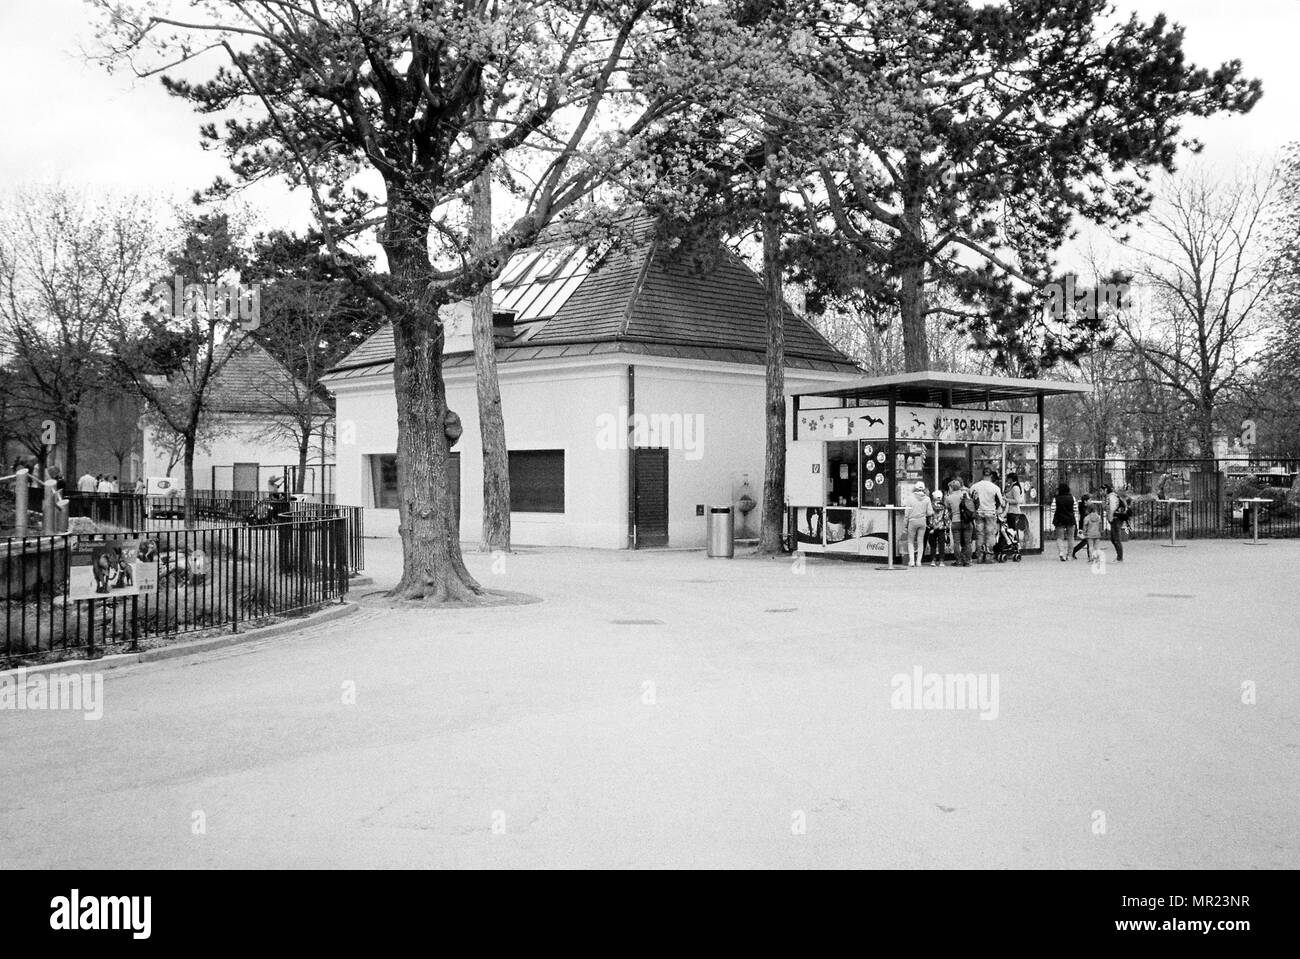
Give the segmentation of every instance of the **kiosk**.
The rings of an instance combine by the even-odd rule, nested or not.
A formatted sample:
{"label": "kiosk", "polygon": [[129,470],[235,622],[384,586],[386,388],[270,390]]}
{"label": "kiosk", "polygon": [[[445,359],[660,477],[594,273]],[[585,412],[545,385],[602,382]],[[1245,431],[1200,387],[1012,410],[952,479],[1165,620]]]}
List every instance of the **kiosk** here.
{"label": "kiosk", "polygon": [[891,540],[899,557],[906,551],[900,507],[917,481],[925,482],[927,490],[947,489],[948,481],[958,475],[969,484],[989,468],[1004,482],[1008,473],[1016,473],[1025,493],[1026,530],[1022,534],[1022,550],[1041,552],[1044,538],[1044,508],[1055,492],[1041,490],[1041,465],[1044,459],[1043,398],[1050,395],[1091,392],[1090,385],[936,372],[921,372],[830,383],[823,388],[792,390],[792,426],[786,466],[786,503],[790,537],[799,551],[887,561]]}

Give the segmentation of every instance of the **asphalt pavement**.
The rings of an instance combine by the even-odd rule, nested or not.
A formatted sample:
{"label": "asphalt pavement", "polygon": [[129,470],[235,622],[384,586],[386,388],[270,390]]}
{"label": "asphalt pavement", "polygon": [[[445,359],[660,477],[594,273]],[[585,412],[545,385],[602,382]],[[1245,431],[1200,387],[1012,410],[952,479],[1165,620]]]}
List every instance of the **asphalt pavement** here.
{"label": "asphalt pavement", "polygon": [[366,542],[372,585],[357,591],[359,612],[316,628],[187,657],[104,671],[102,719],[67,710],[0,710],[0,867],[995,867],[1178,868],[1300,867],[1300,604],[1297,599],[1300,540],[1252,548],[1236,541],[1197,541],[1182,550],[1131,542],[1124,564],[1059,563],[1051,553],[1016,565],[881,572],[869,565],[829,560],[708,559],[701,553],[525,549],[507,556],[469,555],[469,565],[487,587],[533,595],[541,603],[481,609],[392,608],[375,595],[401,570],[396,540]]}

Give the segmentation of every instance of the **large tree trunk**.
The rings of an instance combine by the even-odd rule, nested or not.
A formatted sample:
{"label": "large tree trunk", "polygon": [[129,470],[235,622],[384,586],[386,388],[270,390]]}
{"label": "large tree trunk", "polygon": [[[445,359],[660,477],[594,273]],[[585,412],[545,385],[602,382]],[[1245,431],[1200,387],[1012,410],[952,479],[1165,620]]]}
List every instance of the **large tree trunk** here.
{"label": "large tree trunk", "polygon": [[310,451],[311,429],[306,429],[298,442],[298,464],[293,493],[304,494],[304,487]]}
{"label": "large tree trunk", "polygon": [[[483,504],[481,550],[486,551],[509,551],[511,543],[511,523],[508,457],[494,340],[492,286],[491,282],[474,298],[472,328],[476,375],[477,399],[483,463]],[[471,240],[477,253],[492,243],[492,213],[490,173],[486,171],[475,181],[472,192]]]}
{"label": "large tree trunk", "polygon": [[904,363],[906,372],[928,371],[930,364],[926,323],[927,307],[925,285],[926,258],[923,219],[924,188],[920,157],[915,156],[908,159],[905,171],[906,180],[903,205],[902,228],[899,238],[901,256],[900,269],[900,309],[904,348]]}
{"label": "large tree trunk", "polygon": [[1203,391],[1200,403],[1200,408],[1197,412],[1197,436],[1201,449],[1201,457],[1215,457],[1214,441],[1215,437],[1214,422],[1214,400]]}
{"label": "large tree trunk", "polygon": [[184,473],[184,522],[187,529],[195,524],[194,482],[194,462],[196,442],[196,437],[193,431],[188,435],[184,437],[183,467]]}
{"label": "large tree trunk", "polygon": [[[399,599],[427,599],[437,602],[473,600],[482,590],[464,565],[450,494],[448,441],[445,434],[447,406],[442,367],[443,333],[436,314],[423,311],[411,303],[405,312],[392,317],[395,347],[394,379],[398,416],[397,473],[400,526],[404,564],[402,578],[388,596]],[[398,262],[390,250],[389,259],[394,275],[409,280],[402,285],[409,290],[418,286],[409,279],[426,272]]]}
{"label": "large tree trunk", "polygon": [[786,446],[786,409],[784,393],[784,304],[781,259],[781,230],[780,191],[776,179],[776,153],[779,146],[769,137],[762,227],[763,235],[763,261],[767,342],[766,346],[765,461],[762,511],[759,546],[759,553],[773,555],[783,552],[783,528]]}

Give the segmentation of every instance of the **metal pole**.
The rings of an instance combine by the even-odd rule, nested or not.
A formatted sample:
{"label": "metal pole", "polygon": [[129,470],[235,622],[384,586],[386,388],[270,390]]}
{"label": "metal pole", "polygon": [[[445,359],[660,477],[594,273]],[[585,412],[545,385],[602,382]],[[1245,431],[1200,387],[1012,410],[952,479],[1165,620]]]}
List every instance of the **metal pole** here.
{"label": "metal pole", "polygon": [[240,603],[241,597],[239,579],[240,566],[242,559],[240,538],[241,528],[237,526],[231,530],[231,539],[227,546],[228,561],[231,565],[231,583],[230,592],[232,600],[231,605],[231,625],[232,633],[239,633]]}
{"label": "metal pole", "polygon": [[1170,542],[1162,545],[1166,548],[1184,548],[1186,544],[1181,544],[1176,541],[1176,504],[1183,503],[1191,504],[1192,500],[1178,500],[1173,499],[1164,501],[1169,505],[1170,511]]}
{"label": "metal pole", "polygon": [[636,440],[634,428],[636,407],[635,402],[635,365],[629,364],[627,368],[627,422],[623,424],[627,447],[627,473],[628,489],[627,512],[627,549],[636,549],[636,503],[637,487],[636,464]]}
{"label": "metal pole", "polygon": [[[896,429],[896,416],[897,394],[896,388],[891,387],[888,399],[887,432],[887,446],[890,458],[887,474],[889,485],[887,492],[887,499],[895,499],[897,484],[896,466],[897,460]],[[903,508],[895,505],[885,505],[888,526],[887,545],[888,550],[887,565],[876,569],[883,571],[891,571],[905,568],[896,565],[894,561],[895,551],[895,534],[894,511]]]}
{"label": "metal pole", "polygon": [[887,535],[887,545],[888,551],[886,567],[876,567],[877,571],[887,571],[902,570],[906,568],[895,564],[895,529],[894,516],[896,512],[904,507],[890,506],[885,507],[888,526]]}
{"label": "metal pole", "polygon": [[28,516],[28,481],[29,471],[25,467],[17,470],[14,476],[15,488],[15,534],[19,539],[27,534]]}
{"label": "metal pole", "polygon": [[1252,539],[1247,541],[1244,545],[1267,545],[1259,540],[1258,533],[1258,522],[1260,506],[1266,503],[1271,504],[1270,500],[1259,498],[1240,501],[1244,504],[1249,503],[1252,511]]}
{"label": "metal pole", "polygon": [[50,535],[58,532],[60,507],[67,501],[60,501],[56,487],[56,479],[45,479],[43,483],[43,534]]}

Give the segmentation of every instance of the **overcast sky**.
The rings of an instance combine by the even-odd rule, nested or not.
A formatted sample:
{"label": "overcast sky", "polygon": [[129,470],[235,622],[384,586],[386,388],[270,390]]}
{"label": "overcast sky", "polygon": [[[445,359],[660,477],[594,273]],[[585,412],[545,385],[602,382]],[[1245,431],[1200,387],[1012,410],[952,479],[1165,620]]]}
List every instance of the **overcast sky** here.
{"label": "overcast sky", "polygon": [[[0,189],[35,181],[59,180],[69,185],[150,193],[164,191],[181,199],[227,170],[219,154],[202,152],[197,141],[198,117],[182,102],[165,94],[157,80],[142,81],[83,62],[80,49],[91,42],[83,0],[0,0],[0,101],[5,127],[0,143]],[[1273,155],[1283,144],[1300,139],[1300,67],[1296,44],[1300,36],[1300,0],[1118,0],[1119,10],[1133,9],[1148,20],[1163,9],[1186,27],[1189,57],[1204,66],[1232,58],[1242,59],[1249,75],[1261,78],[1266,95],[1250,115],[1194,121],[1186,129],[1206,143],[1206,162],[1226,168],[1250,158]],[[268,187],[250,198],[269,222],[291,219],[302,225],[308,212],[305,200]]]}

